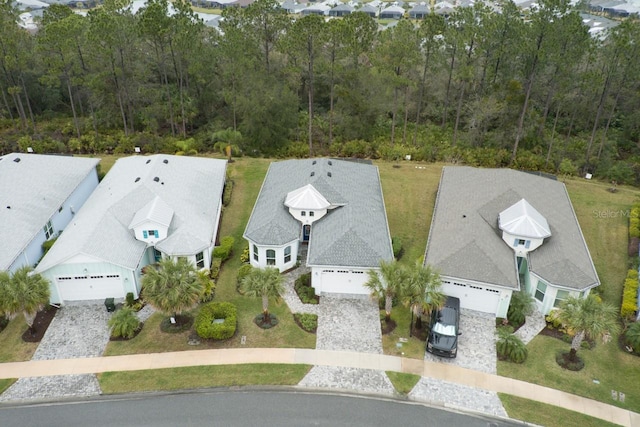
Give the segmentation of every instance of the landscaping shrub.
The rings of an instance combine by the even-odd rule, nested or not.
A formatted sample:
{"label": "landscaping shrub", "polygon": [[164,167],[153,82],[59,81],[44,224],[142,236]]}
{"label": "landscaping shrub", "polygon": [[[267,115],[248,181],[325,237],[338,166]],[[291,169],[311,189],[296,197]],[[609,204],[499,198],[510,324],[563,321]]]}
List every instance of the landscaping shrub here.
{"label": "landscaping shrub", "polygon": [[515,363],[523,363],[526,359],[528,355],[528,350],[525,345],[519,337],[513,334],[513,328],[509,326],[497,328],[498,339],[496,343],[496,348],[498,356],[501,360],[508,360]]}
{"label": "landscaping shrub", "polygon": [[243,263],[248,263],[250,259],[250,253],[249,248],[250,247],[246,246],[243,251],[240,257],[240,261]]}
{"label": "landscaping shrub", "polygon": [[559,310],[552,310],[545,318],[547,325],[552,328],[564,333],[566,330],[563,323],[562,322],[558,317]]}
{"label": "landscaping shrub", "polygon": [[225,183],[222,199],[223,206],[228,206],[231,200],[232,193],[233,191],[234,181],[232,180],[227,179]]}
{"label": "landscaping shrub", "polygon": [[128,292],[126,295],[125,299],[125,303],[126,307],[131,307],[133,306],[135,302],[134,295],[132,292]]}
{"label": "landscaping shrub", "polygon": [[623,319],[631,320],[635,315],[638,309],[637,302],[639,282],[638,281],[638,272],[634,268],[633,270],[629,270],[623,286],[623,293],[620,314]]}
{"label": "landscaping shrub", "polygon": [[318,316],[314,314],[304,313],[294,313],[294,319],[299,326],[304,330],[311,333],[316,333],[318,324],[317,323]]}
{"label": "landscaping shrub", "polygon": [[213,253],[213,258],[220,258],[223,262],[227,260],[231,255],[235,239],[231,236],[226,236],[221,238],[220,242],[220,246],[214,248]]}
{"label": "landscaping shrub", "polygon": [[215,257],[212,260],[211,270],[211,274],[210,276],[214,281],[218,279],[221,266],[223,261],[221,258]]}
{"label": "landscaping shrub", "polygon": [[402,257],[403,251],[402,243],[402,239],[398,237],[393,237],[392,240],[392,246],[394,257],[398,260]]}
{"label": "landscaping shrub", "polygon": [[204,290],[201,298],[199,302],[205,303],[210,301],[214,298],[215,294],[215,283],[210,276],[210,271],[202,270],[197,272],[198,277],[198,281],[202,284]]}
{"label": "landscaping shrub", "polygon": [[250,264],[243,264],[238,270],[237,274],[236,289],[240,294],[244,294],[244,293],[241,288],[242,280],[250,273],[253,268]]}
{"label": "landscaping shrub", "polygon": [[318,296],[315,293],[315,289],[311,285],[311,273],[307,273],[302,275],[297,278],[294,284],[294,288],[300,299],[304,304],[318,304],[319,300]]}
{"label": "landscaping shrub", "polygon": [[[221,340],[230,338],[235,334],[237,326],[237,309],[235,305],[227,302],[214,302],[203,305],[195,321],[195,328],[196,332],[200,338]],[[223,318],[222,322],[215,321]]]}
{"label": "landscaping shrub", "polygon": [[51,248],[57,239],[58,238],[53,238],[42,243],[42,248],[45,255]]}
{"label": "landscaping shrub", "polygon": [[624,337],[626,345],[632,348],[636,352],[640,351],[640,322],[635,322],[631,324],[631,325],[624,334]]}
{"label": "landscaping shrub", "polygon": [[513,292],[508,310],[507,318],[510,324],[516,329],[525,323],[526,316],[532,314],[534,307],[534,301],[531,295],[526,292]]}
{"label": "landscaping shrub", "polygon": [[126,307],[116,311],[108,321],[108,325],[111,329],[111,337],[117,338],[121,337],[127,339],[133,338],[140,327],[140,322],[133,309]]}

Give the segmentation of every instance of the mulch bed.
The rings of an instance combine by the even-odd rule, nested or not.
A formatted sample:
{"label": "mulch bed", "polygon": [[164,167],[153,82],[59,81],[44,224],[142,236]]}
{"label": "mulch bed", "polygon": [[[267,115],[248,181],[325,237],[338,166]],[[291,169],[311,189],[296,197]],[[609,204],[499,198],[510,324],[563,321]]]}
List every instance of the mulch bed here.
{"label": "mulch bed", "polygon": [[53,306],[46,306],[44,309],[37,313],[33,325],[33,334],[31,329],[28,328],[22,335],[22,340],[25,342],[40,342],[42,339],[51,322],[55,316],[57,312],[57,308]]}
{"label": "mulch bed", "polygon": [[161,323],[160,326],[161,331],[167,333],[180,333],[190,329],[194,322],[194,318],[190,315],[182,314],[174,317],[175,323],[171,323],[170,317],[164,318]]}
{"label": "mulch bed", "polygon": [[551,328],[550,329],[547,325],[540,333],[542,335],[548,336],[565,341],[564,340],[565,333],[562,332],[557,329]]}
{"label": "mulch bed", "polygon": [[293,315],[294,321],[300,328],[306,332],[314,334],[318,333],[317,332],[317,326],[312,330],[305,329],[299,320],[299,316]]}
{"label": "mulch bed", "polygon": [[383,335],[387,335],[394,331],[397,325],[395,321],[392,319],[387,322],[383,319],[381,322],[382,332]]}

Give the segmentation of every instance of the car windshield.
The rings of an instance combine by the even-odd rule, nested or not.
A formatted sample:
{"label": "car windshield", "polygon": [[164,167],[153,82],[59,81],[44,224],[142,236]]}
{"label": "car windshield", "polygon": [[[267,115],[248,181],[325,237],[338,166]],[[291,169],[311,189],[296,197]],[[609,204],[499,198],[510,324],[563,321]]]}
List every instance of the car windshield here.
{"label": "car windshield", "polygon": [[443,335],[450,336],[455,336],[455,326],[453,325],[446,325],[439,322],[433,326],[433,332]]}

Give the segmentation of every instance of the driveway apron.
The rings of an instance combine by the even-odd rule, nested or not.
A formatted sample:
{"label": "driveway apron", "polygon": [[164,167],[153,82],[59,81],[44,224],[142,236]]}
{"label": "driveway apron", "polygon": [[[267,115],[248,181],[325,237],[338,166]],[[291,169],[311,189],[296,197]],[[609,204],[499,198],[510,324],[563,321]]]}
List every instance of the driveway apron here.
{"label": "driveway apron", "polygon": [[[459,336],[457,357],[452,359],[443,358],[425,352],[425,360],[434,362],[450,364],[491,374],[495,374],[497,361],[496,354],[495,319],[494,315],[461,308],[460,315],[460,330],[463,334]],[[450,405],[499,416],[506,417],[507,415],[496,393],[435,379],[423,377],[409,394],[410,397],[418,400]]]}
{"label": "driveway apron", "polygon": [[[107,324],[110,315],[102,302],[94,301],[67,304],[59,309],[34,354],[31,360],[43,360],[94,357],[101,356],[109,340],[109,330]],[[0,397],[0,401],[70,397],[98,395],[101,391],[96,376],[92,374],[45,377],[21,378],[4,392]]]}

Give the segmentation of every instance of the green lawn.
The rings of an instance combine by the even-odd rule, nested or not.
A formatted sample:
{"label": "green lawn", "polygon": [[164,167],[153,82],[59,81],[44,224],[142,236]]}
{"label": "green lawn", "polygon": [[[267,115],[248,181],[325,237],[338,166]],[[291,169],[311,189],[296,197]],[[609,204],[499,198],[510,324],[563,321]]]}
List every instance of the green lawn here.
{"label": "green lawn", "polygon": [[23,316],[19,315],[15,319],[11,320],[7,326],[0,334],[0,363],[9,362],[17,362],[30,360],[37,347],[38,343],[27,343],[22,340],[22,334],[27,330],[27,326]]}
{"label": "green lawn", "polygon": [[108,372],[98,375],[99,383],[103,394],[111,394],[165,390],[192,389],[214,387],[225,387],[249,385],[296,385],[307,374],[312,366],[306,365],[272,364],[246,364],[240,365],[203,366],[123,372]]}
{"label": "green lawn", "polygon": [[640,190],[630,187],[618,187],[618,191],[614,193],[607,191],[610,185],[595,181],[589,181],[582,179],[570,179],[566,183],[569,194],[601,282],[599,291],[607,302],[619,306],[621,301],[622,287],[627,270],[628,214],[632,204],[640,198]]}
{"label": "green lawn", "polygon": [[386,371],[387,376],[393,385],[397,392],[403,395],[408,395],[421,378],[419,375],[409,374],[405,373],[401,373],[390,371]]}
{"label": "green lawn", "polygon": [[[640,358],[620,351],[614,341],[604,344],[599,341],[593,350],[579,350],[578,355],[585,361],[585,367],[579,372],[566,371],[555,362],[555,353],[560,350],[569,351],[570,345],[558,339],[546,336],[539,335],[528,344],[529,355],[526,361],[521,365],[504,362],[498,362],[497,373],[501,375],[557,389],[617,406],[640,413],[640,388],[637,383],[640,376]],[[622,392],[626,395],[624,404],[611,398],[611,390]]]}
{"label": "green lawn", "polygon": [[580,413],[567,410],[557,407],[505,394],[498,394],[505,409],[511,418],[542,426],[551,427],[603,427],[616,426],[616,424],[609,423],[603,420],[591,417]]}

